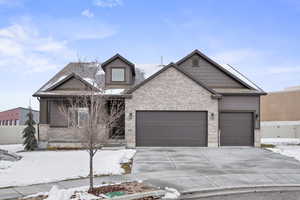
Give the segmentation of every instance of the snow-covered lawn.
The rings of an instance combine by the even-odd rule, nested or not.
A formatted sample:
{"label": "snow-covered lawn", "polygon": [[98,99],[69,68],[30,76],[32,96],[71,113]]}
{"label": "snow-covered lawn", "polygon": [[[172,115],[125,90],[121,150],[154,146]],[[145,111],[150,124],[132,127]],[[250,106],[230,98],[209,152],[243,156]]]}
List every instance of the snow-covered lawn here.
{"label": "snow-covered lawn", "polygon": [[7,151],[15,153],[15,152],[24,150],[24,148],[22,144],[12,144],[8,145],[0,145],[0,149],[7,150]]}
{"label": "snow-covered lawn", "polygon": [[[34,152],[23,152],[17,153],[23,157],[20,161],[13,162],[5,161],[0,161],[0,187],[26,185],[56,181],[74,178],[85,177],[88,175],[89,167],[89,154],[85,151],[36,151]],[[135,150],[104,150],[97,153],[94,158],[94,173],[97,175],[112,175],[121,174],[125,172],[121,167],[120,163],[125,162],[132,158],[135,154]],[[18,148],[8,147],[15,150],[19,150]],[[0,145],[0,149],[4,149],[3,145]]]}
{"label": "snow-covered lawn", "polygon": [[300,161],[300,146],[296,145],[290,145],[286,146],[277,146],[274,148],[268,148],[268,150],[270,150],[276,153],[279,153],[286,156],[295,158],[296,159]]}
{"label": "snow-covered lawn", "polygon": [[273,148],[266,148],[276,153],[279,153],[286,156],[295,158],[296,159],[300,161],[300,148],[299,143],[300,145],[300,139],[296,138],[262,138],[261,141],[262,144],[271,144],[276,146]]}

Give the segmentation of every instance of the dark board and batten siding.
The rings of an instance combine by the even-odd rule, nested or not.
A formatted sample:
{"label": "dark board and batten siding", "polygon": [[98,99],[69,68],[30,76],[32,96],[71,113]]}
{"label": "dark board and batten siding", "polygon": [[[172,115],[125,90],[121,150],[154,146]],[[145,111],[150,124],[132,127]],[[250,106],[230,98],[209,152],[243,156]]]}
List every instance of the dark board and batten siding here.
{"label": "dark board and batten siding", "polygon": [[222,96],[222,97],[219,103],[219,108],[221,112],[224,111],[249,111],[254,113],[254,115],[259,115],[258,116],[257,118],[254,116],[255,118],[255,128],[259,129],[260,127],[260,121],[259,117],[260,113],[260,97],[258,96]]}
{"label": "dark board and batten siding", "polygon": [[48,124],[48,104],[46,99],[41,98],[39,102],[40,102],[40,118],[39,123],[42,124]]}
{"label": "dark board and batten siding", "polygon": [[[190,74],[196,79],[202,82],[208,86],[208,87],[215,88],[245,88],[244,86],[232,78],[230,77],[207,61],[202,58],[198,55],[193,55],[192,57],[179,64],[179,68],[180,67],[185,71]],[[199,66],[197,67],[193,66],[193,62],[194,58],[198,60]]]}
{"label": "dark board and batten siding", "polygon": [[61,113],[59,109],[59,105],[58,102],[54,101],[50,101],[49,104],[50,102],[50,126],[55,127],[67,127],[68,123],[68,120],[65,114]]}
{"label": "dark board and batten siding", "polygon": [[136,142],[137,146],[196,146],[200,147],[203,146],[207,146],[207,112],[189,111],[136,111]]}
{"label": "dark board and batten siding", "polygon": [[83,82],[75,78],[72,78],[68,80],[62,84],[55,88],[55,90],[87,90],[88,88]]}
{"label": "dark board and batten siding", "polygon": [[[130,66],[126,63],[119,59],[117,59],[108,64],[107,65],[105,68],[105,82],[107,86],[116,85],[129,85],[133,83],[133,78]],[[111,79],[112,75],[111,73],[112,68],[124,68],[125,70],[125,81],[123,82],[112,82]]]}

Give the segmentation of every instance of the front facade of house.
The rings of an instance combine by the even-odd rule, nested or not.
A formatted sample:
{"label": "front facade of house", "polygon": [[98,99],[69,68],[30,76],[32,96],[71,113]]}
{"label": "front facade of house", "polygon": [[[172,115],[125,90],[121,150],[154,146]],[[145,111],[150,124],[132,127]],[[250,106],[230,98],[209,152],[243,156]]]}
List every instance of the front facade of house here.
{"label": "front facade of house", "polygon": [[73,146],[77,144],[79,137],[76,132],[76,127],[70,127],[68,119],[60,115],[55,102],[68,96],[75,96],[84,93],[88,88],[96,86],[90,83],[92,78],[97,81],[97,88],[104,89],[104,95],[117,96],[125,100],[125,114],[122,122],[118,123],[124,130],[124,137],[118,141],[130,148],[148,146],[194,146],[198,147],[207,146],[211,147],[226,146],[260,146],[260,96],[266,93],[230,66],[223,66],[216,63],[196,49],[191,53],[177,62],[169,64],[142,82],[136,81],[141,79],[135,65],[118,54],[101,64],[102,72],[97,72],[98,76],[91,78],[90,74],[97,64],[93,63],[78,64],[72,62],[34,94],[40,101],[39,141],[46,146]]}

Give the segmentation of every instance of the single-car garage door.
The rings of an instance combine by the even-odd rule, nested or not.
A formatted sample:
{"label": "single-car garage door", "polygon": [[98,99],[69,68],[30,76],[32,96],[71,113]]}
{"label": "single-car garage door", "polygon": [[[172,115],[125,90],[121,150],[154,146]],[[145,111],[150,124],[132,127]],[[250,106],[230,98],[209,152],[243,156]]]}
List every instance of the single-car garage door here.
{"label": "single-car garage door", "polygon": [[221,146],[253,146],[254,144],[254,132],[253,113],[251,112],[221,112],[220,115],[220,127],[221,131],[220,136],[220,142]]}
{"label": "single-car garage door", "polygon": [[207,146],[207,112],[189,111],[136,111],[136,142],[137,146]]}

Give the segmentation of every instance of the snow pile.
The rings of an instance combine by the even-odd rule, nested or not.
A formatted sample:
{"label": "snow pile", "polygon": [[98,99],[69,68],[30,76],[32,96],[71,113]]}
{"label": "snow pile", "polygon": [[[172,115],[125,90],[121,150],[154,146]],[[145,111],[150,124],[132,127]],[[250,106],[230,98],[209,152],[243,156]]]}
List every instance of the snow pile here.
{"label": "snow pile", "polygon": [[170,188],[166,187],[165,189],[166,193],[164,197],[162,198],[165,199],[177,199],[180,195],[180,194],[176,189],[172,188]]}
{"label": "snow pile", "polygon": [[270,150],[276,153],[279,153],[286,156],[295,158],[295,159],[300,161],[300,146],[279,146],[275,148],[268,148],[268,150]]}
{"label": "snow pile", "polygon": [[100,198],[96,196],[88,193],[88,187],[86,186],[74,188],[66,189],[59,189],[59,187],[57,186],[53,186],[49,192],[44,192],[38,193],[31,195],[25,197],[25,199],[30,198],[32,198],[40,196],[49,196],[44,200],[70,200],[72,196],[72,200],[95,200]]}
{"label": "snow pile", "polygon": [[[23,158],[19,161],[8,164],[6,163],[1,165],[5,165],[4,169],[0,169],[0,187],[27,185],[41,183],[51,182],[75,178],[86,177],[89,173],[89,154],[85,151],[42,151],[38,152],[25,152],[19,153]],[[135,150],[105,150],[97,152],[94,158],[94,175],[119,175],[125,172],[121,165],[122,161],[131,159],[135,155]]]}
{"label": "snow pile", "polygon": [[262,138],[261,141],[262,144],[268,144],[277,145],[275,146],[280,145],[296,145],[300,144],[300,139],[298,138]]}
{"label": "snow pile", "polygon": [[13,161],[10,161],[0,160],[0,170],[6,169],[12,166],[13,165]]}
{"label": "snow pile", "polygon": [[74,193],[74,191],[73,190],[63,189],[59,190],[57,186],[53,186],[49,193],[48,194],[48,198],[44,199],[47,200],[69,200]]}
{"label": "snow pile", "polygon": [[24,150],[24,148],[22,144],[12,144],[8,145],[0,145],[0,149],[7,150],[9,152],[16,153],[16,152]]}

